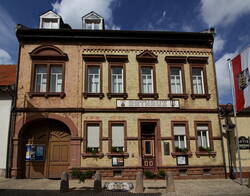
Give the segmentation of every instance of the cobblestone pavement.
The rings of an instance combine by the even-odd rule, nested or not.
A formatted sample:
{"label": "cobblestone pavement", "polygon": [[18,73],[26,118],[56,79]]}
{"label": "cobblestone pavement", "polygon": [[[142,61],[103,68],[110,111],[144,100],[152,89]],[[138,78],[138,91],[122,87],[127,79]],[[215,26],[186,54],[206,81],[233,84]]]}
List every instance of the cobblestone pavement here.
{"label": "cobblestone pavement", "polygon": [[[234,181],[227,179],[201,180],[176,180],[175,183],[176,192],[170,193],[165,193],[165,180],[144,180],[145,193],[141,194],[134,194],[132,189],[132,193],[124,192],[110,192],[104,191],[100,193],[93,192],[93,180],[87,180],[83,183],[80,183],[76,180],[70,180],[70,192],[66,193],[60,193],[59,188],[60,180],[36,179],[5,179],[1,178],[0,181],[0,196],[5,195],[16,196],[14,195],[37,196],[43,195],[50,196],[63,195],[67,196],[90,195],[107,196],[105,195],[112,196],[114,195],[119,196],[129,196],[133,195],[138,196],[142,195],[155,196],[250,196],[250,188],[246,187],[247,179],[244,179],[244,185],[240,185],[238,181]],[[135,181],[125,181],[127,182],[131,182],[135,185]],[[109,180],[104,180],[103,184],[108,181]]]}

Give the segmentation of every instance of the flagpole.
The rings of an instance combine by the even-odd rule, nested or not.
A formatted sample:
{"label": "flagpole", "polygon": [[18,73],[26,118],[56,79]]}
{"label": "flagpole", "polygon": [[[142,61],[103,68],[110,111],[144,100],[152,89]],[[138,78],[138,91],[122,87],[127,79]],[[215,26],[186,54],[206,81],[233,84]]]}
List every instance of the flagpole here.
{"label": "flagpole", "polygon": [[235,128],[236,138],[237,136],[236,142],[238,154],[239,165],[240,175],[240,182],[241,186],[243,184],[242,173],[241,159],[240,152],[238,137],[237,121],[236,114],[237,116],[236,111],[236,105],[235,90],[235,86],[233,74],[232,68],[231,59],[226,60],[228,61],[228,65],[230,77],[231,85],[233,102],[234,119],[235,123]]}

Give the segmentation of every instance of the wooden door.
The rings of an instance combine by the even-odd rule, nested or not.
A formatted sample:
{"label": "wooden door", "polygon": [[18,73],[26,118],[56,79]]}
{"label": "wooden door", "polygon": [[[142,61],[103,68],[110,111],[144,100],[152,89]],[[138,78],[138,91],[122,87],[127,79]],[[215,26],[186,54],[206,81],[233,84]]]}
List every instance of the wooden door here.
{"label": "wooden door", "polygon": [[143,167],[146,169],[153,169],[154,171],[155,165],[155,154],[154,139],[146,139],[142,140],[142,150],[143,154],[142,152]]}
{"label": "wooden door", "polygon": [[54,131],[54,130],[50,132],[49,144],[49,148],[48,167],[48,178],[60,178],[63,171],[67,171],[69,164],[70,160],[69,156],[70,144],[70,135],[68,132],[60,131]]}

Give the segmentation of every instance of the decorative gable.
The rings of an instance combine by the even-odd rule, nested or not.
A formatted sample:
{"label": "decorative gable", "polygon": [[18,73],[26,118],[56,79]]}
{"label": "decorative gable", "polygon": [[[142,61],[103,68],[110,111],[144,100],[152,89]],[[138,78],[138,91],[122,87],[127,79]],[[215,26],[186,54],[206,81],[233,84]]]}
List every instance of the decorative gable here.
{"label": "decorative gable", "polygon": [[157,58],[158,56],[153,53],[153,52],[149,50],[146,50],[144,51],[140,54],[136,56],[137,61],[142,62],[157,62]]}
{"label": "decorative gable", "polygon": [[60,27],[61,17],[52,11],[49,11],[40,16],[40,28],[45,29],[59,29]]}
{"label": "decorative gable", "polygon": [[94,30],[103,30],[104,28],[104,21],[103,17],[102,17],[93,11],[89,13],[82,17],[82,25],[83,29]]}

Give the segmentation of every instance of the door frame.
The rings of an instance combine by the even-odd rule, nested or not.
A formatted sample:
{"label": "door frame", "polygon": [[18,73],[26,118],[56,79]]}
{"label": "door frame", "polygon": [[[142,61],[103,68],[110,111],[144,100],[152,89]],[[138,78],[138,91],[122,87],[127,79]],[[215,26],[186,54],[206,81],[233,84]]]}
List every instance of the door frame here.
{"label": "door frame", "polygon": [[160,130],[161,132],[160,125],[160,119],[138,119],[138,147],[139,151],[140,163],[139,163],[142,168],[144,168],[143,165],[143,161],[142,154],[143,156],[142,142],[141,127],[141,123],[147,122],[148,123],[156,123],[155,132],[154,146],[155,160],[155,168],[156,168],[162,165],[162,157],[161,140],[161,135]]}

